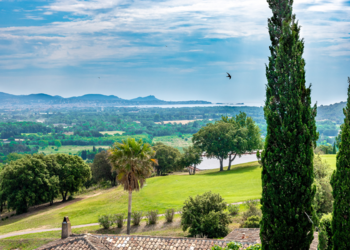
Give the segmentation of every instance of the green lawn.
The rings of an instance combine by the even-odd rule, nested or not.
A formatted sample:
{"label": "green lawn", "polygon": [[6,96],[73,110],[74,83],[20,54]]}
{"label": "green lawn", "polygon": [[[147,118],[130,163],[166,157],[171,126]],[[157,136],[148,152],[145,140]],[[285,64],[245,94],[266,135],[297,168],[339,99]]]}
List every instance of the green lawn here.
{"label": "green lawn", "polygon": [[169,146],[174,147],[178,149],[182,152],[184,147],[188,147],[188,146],[192,145],[192,134],[184,134],[183,137],[184,137],[183,139],[178,136],[174,135],[172,136],[168,136],[154,137],[153,139],[153,143],[161,142],[162,143]]}
{"label": "green lawn", "polygon": [[324,155],[320,155],[321,159],[325,161],[330,165],[332,169],[335,169],[336,167],[336,155],[334,154],[328,154]]}
{"label": "green lawn", "polygon": [[[215,170],[204,171],[193,176],[185,175],[173,175],[162,177],[156,177],[148,179],[144,188],[139,192],[133,193],[133,211],[138,210],[147,211],[153,209],[158,209],[161,214],[168,208],[173,208],[177,209],[181,208],[185,200],[190,196],[194,196],[209,191],[221,194],[227,202],[231,203],[251,199],[256,199],[261,197],[261,169],[257,162],[237,165],[230,171],[219,172]],[[4,221],[0,228],[0,234],[31,228],[36,228],[43,227],[47,228],[60,227],[62,220],[64,216],[69,216],[72,225],[79,225],[97,222],[99,215],[112,214],[127,211],[127,193],[120,187],[106,191],[101,194],[75,203],[65,207],[52,210],[41,211],[41,212],[22,219],[16,219],[16,216]]]}
{"label": "green lawn", "polygon": [[[55,151],[56,147],[52,146],[49,146],[44,149],[41,149],[37,152],[40,153],[45,153],[46,155],[51,154],[63,153],[67,154],[71,153],[73,155],[78,153],[78,151],[84,150],[88,150],[92,151],[93,147],[94,146],[76,146],[70,145],[72,146],[63,146],[59,147],[58,151]],[[108,146],[95,146],[97,150],[99,147],[107,149],[110,147]],[[51,148],[54,147],[54,149]]]}

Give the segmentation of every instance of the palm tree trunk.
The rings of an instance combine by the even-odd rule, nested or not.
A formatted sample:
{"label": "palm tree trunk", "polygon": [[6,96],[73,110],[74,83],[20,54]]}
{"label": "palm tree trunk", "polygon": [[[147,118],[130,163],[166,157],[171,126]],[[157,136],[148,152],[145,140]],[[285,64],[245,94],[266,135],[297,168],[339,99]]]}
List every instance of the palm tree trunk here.
{"label": "palm tree trunk", "polygon": [[129,190],[129,197],[128,208],[128,212],[127,227],[127,233],[129,236],[130,232],[130,227],[131,217],[131,213],[132,197],[132,190]]}

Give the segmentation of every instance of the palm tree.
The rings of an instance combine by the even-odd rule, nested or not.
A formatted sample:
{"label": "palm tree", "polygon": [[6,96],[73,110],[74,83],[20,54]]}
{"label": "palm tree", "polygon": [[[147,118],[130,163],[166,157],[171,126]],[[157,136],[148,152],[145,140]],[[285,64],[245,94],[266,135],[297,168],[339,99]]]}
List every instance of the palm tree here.
{"label": "palm tree", "polygon": [[141,139],[137,141],[133,138],[129,138],[125,141],[124,139],[122,143],[115,143],[112,149],[109,150],[109,159],[113,168],[115,169],[118,174],[118,179],[123,186],[125,190],[129,192],[128,214],[127,227],[127,234],[130,234],[131,206],[132,202],[132,191],[139,191],[143,186],[146,181],[146,178],[152,174],[154,164],[157,164],[157,161],[152,157],[156,154],[148,143],[144,143]]}

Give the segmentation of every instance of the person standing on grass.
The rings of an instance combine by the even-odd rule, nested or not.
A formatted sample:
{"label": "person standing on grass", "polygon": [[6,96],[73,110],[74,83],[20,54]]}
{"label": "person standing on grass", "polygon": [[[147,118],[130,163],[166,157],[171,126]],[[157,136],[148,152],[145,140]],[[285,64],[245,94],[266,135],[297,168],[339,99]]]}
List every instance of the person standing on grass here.
{"label": "person standing on grass", "polygon": [[127,234],[130,234],[131,211],[132,197],[132,191],[139,191],[143,186],[146,181],[146,178],[150,177],[154,169],[154,164],[157,164],[157,160],[153,158],[155,156],[155,152],[148,143],[143,143],[141,138],[138,142],[133,138],[129,138],[121,143],[115,143],[112,149],[108,151],[109,155],[108,157],[112,166],[117,173],[117,177],[121,185],[123,185],[125,191],[129,192],[128,210],[127,229]]}

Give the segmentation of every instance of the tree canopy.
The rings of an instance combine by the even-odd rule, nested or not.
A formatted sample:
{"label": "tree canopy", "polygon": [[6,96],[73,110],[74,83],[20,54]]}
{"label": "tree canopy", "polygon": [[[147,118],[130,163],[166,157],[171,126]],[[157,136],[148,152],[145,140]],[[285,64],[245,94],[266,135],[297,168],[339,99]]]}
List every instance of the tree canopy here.
{"label": "tree canopy", "polygon": [[82,160],[79,156],[74,156],[63,154],[57,154],[55,155],[57,163],[61,166],[58,174],[59,178],[59,190],[62,196],[63,201],[66,201],[68,193],[72,194],[78,191],[84,184],[87,180],[91,179],[91,171],[89,165]]}
{"label": "tree canopy", "polygon": [[173,147],[160,143],[156,143],[153,147],[153,149],[156,153],[154,157],[157,159],[158,163],[155,167],[157,171],[157,176],[164,174],[177,170],[179,168],[178,161],[180,158],[181,154],[179,150]]}

